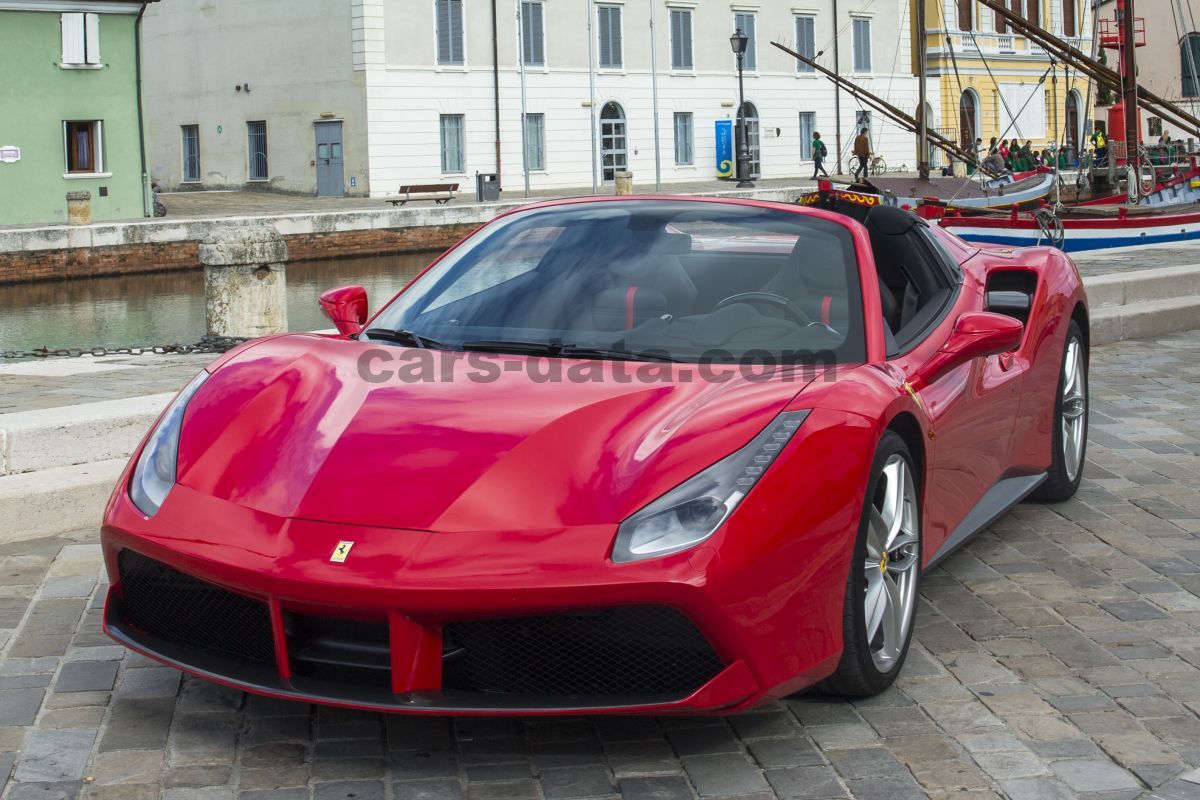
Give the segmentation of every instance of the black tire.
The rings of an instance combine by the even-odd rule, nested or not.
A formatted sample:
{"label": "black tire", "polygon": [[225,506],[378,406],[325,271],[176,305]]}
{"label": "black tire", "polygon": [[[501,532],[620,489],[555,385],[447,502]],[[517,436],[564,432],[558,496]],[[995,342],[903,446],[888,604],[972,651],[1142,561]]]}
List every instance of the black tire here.
{"label": "black tire", "polygon": [[[1054,411],[1054,421],[1052,439],[1052,460],[1047,479],[1030,496],[1033,500],[1045,502],[1062,502],[1074,496],[1080,484],[1086,463],[1087,443],[1088,405],[1086,401],[1089,364],[1089,354],[1086,340],[1076,320],[1070,320],[1060,364]],[[1079,460],[1079,467],[1072,479],[1066,460],[1063,442],[1063,406],[1066,374],[1064,369],[1072,341],[1077,341],[1082,351],[1082,376],[1085,399],[1083,414],[1083,447]]]}
{"label": "black tire", "polygon": [[896,432],[888,430],[882,437],[873,461],[846,586],[843,613],[843,650],[841,659],[835,672],[815,687],[819,692],[851,697],[865,697],[879,694],[891,686],[901,670],[911,643],[915,620],[910,621],[901,651],[895,663],[886,672],[879,669],[872,655],[868,640],[863,598],[866,591],[866,579],[861,566],[866,559],[867,535],[873,501],[880,489],[884,466],[892,456],[898,454],[902,456],[913,479],[918,500],[916,504],[917,536],[915,572],[916,585],[912,613],[915,618],[916,598],[919,594],[921,562],[922,526],[920,503],[922,476],[915,466],[907,445]]}

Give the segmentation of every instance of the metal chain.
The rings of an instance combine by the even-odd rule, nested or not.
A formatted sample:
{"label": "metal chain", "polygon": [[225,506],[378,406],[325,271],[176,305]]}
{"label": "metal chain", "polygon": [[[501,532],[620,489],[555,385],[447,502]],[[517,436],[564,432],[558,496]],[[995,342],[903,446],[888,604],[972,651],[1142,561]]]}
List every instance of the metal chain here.
{"label": "metal chain", "polygon": [[68,348],[50,349],[44,348],[22,351],[10,350],[0,351],[0,359],[43,359],[55,357],[107,356],[120,355],[223,353],[246,341],[245,337],[206,336],[193,344],[173,344],[116,348],[98,347],[88,349]]}

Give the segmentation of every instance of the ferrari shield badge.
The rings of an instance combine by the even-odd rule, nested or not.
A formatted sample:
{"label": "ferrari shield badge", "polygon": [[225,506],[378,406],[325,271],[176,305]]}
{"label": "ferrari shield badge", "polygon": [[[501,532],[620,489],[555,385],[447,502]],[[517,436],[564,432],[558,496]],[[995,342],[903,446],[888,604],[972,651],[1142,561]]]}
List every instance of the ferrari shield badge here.
{"label": "ferrari shield badge", "polygon": [[350,551],[354,544],[354,541],[339,541],[328,561],[332,563],[344,563],[346,560]]}

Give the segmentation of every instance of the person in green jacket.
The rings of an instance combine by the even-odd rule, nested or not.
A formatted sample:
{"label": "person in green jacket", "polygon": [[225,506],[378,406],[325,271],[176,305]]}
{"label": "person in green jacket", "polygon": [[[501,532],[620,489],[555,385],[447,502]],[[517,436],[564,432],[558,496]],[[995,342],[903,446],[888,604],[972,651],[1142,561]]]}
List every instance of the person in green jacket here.
{"label": "person in green jacket", "polygon": [[822,142],[820,132],[814,132],[811,144],[811,150],[814,168],[814,173],[812,177],[815,180],[818,176],[818,172],[828,177],[829,175],[823,165],[823,161],[827,153],[826,145]]}

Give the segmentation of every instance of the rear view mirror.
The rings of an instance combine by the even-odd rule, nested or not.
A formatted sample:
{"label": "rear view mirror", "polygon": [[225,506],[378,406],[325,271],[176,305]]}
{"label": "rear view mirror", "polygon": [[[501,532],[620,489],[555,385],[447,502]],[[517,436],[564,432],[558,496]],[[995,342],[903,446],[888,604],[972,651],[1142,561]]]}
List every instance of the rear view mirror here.
{"label": "rear view mirror", "polygon": [[349,336],[359,333],[368,316],[368,299],[365,287],[354,285],[328,290],[320,295],[319,302],[322,309],[342,335]]}
{"label": "rear view mirror", "polygon": [[922,385],[928,385],[957,366],[977,358],[1009,352],[1020,345],[1024,327],[1020,321],[1007,315],[988,312],[968,312],[959,316],[949,337],[940,350],[917,372],[916,379]]}

